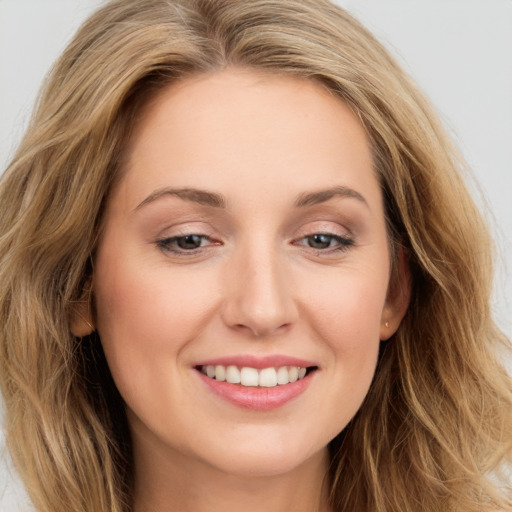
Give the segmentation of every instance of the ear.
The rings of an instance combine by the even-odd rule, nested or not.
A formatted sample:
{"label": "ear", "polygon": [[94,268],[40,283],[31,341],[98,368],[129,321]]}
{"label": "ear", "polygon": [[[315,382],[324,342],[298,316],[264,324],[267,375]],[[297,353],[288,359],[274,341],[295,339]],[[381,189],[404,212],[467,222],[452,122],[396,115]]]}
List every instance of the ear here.
{"label": "ear", "polygon": [[71,332],[75,337],[80,338],[90,335],[95,329],[94,319],[91,310],[91,280],[88,280],[84,286],[82,295],[78,301],[72,306],[70,321],[70,328]]}
{"label": "ear", "polygon": [[388,287],[387,295],[381,318],[380,335],[381,342],[389,339],[397,330],[406,313],[410,301],[411,291],[411,277],[409,265],[404,248],[399,246],[398,250],[397,267],[392,273]]}

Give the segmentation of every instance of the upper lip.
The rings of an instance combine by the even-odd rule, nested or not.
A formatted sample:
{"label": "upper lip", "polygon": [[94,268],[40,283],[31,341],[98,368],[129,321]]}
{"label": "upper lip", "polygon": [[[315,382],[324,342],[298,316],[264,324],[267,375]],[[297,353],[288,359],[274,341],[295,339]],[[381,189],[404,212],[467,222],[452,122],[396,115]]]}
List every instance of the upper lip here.
{"label": "upper lip", "polygon": [[317,366],[314,362],[299,358],[281,354],[260,356],[246,354],[242,355],[234,355],[226,356],[199,361],[194,365],[195,367],[212,365],[213,366],[219,365],[226,366],[250,367],[258,369],[270,368],[271,367],[294,366],[306,368],[309,367]]}

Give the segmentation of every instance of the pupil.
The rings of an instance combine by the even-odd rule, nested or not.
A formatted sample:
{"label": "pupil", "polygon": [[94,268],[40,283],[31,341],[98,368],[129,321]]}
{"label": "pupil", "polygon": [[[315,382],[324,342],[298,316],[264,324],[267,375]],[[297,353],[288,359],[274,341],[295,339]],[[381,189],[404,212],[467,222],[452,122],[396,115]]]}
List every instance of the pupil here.
{"label": "pupil", "polygon": [[197,248],[201,246],[201,237],[198,235],[186,235],[188,236],[180,237],[178,240],[178,246],[182,249],[193,249]]}
{"label": "pupil", "polygon": [[309,239],[309,243],[311,247],[318,249],[326,248],[329,247],[331,241],[331,237],[330,235],[320,234],[315,234],[317,235],[310,236]]}

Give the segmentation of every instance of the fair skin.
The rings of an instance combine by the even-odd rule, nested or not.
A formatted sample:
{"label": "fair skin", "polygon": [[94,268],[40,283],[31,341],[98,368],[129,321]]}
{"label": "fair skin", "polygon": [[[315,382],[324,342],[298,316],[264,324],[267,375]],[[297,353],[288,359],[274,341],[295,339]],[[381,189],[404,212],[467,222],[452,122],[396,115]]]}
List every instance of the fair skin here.
{"label": "fair skin", "polygon": [[[72,323],[75,335],[85,335],[93,323],[99,332],[112,375],[124,399],[133,439],[136,474],[135,511],[141,511],[328,511],[326,478],[329,461],[326,445],[346,426],[362,404],[374,374],[380,341],[394,334],[405,312],[406,299],[389,288],[390,258],[381,191],[373,169],[369,143],[363,127],[345,104],[311,81],[229,68],[216,73],[191,77],[162,91],[143,112],[129,144],[122,177],[110,197],[91,284],[97,314],[89,319],[83,310]],[[204,375],[208,366],[247,366],[252,373],[268,367],[307,368],[307,374],[289,385],[246,385],[224,382]]]}

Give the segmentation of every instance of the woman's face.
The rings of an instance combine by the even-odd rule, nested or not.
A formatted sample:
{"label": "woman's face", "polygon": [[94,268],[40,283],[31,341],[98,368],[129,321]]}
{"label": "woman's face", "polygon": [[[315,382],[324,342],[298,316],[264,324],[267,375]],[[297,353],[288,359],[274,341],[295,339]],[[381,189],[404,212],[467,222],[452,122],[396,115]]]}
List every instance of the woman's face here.
{"label": "woman's face", "polygon": [[108,201],[104,231],[97,254],[92,283],[97,312],[95,321],[114,380],[125,401],[136,453],[152,452],[162,456],[240,474],[259,475],[285,473],[325,453],[326,444],[346,426],[363,402],[375,371],[379,342],[394,333],[405,309],[388,295],[390,260],[381,192],[372,164],[369,143],[362,125],[345,104],[311,81],[233,69],[190,78],[163,91],[145,110],[130,142],[122,177]]}

